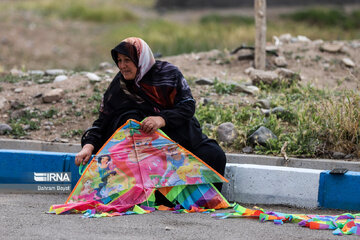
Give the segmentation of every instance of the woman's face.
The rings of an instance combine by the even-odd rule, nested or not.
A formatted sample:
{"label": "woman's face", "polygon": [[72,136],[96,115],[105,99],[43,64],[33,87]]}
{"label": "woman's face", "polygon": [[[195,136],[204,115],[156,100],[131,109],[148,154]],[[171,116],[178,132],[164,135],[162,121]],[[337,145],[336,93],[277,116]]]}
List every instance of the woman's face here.
{"label": "woman's face", "polygon": [[117,57],[118,62],[118,66],[122,75],[123,75],[125,80],[134,80],[136,76],[137,71],[137,67],[132,60],[128,57],[122,54],[119,54],[118,52],[118,59]]}

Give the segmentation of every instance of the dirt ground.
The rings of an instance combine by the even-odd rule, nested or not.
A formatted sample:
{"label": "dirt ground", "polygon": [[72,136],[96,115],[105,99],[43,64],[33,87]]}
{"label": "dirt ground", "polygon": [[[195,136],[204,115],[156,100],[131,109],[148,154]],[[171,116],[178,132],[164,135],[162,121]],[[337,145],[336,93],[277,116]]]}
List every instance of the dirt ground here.
{"label": "dirt ground", "polygon": [[[90,23],[69,22],[50,19],[47,23],[30,14],[14,14],[6,17],[1,16],[0,27],[0,71],[2,76],[9,76],[11,68],[25,71],[32,70],[45,70],[53,68],[61,68],[67,70],[67,80],[56,83],[52,82],[39,84],[29,76],[25,76],[22,81],[14,83],[0,82],[0,96],[6,99],[5,105],[0,111],[0,123],[7,123],[15,109],[16,102],[22,104],[24,109],[43,112],[52,109],[56,109],[56,114],[49,119],[41,119],[39,130],[27,131],[27,135],[19,138],[49,141],[57,141],[78,143],[80,138],[79,132],[89,127],[96,118],[95,110],[98,106],[90,98],[96,93],[101,95],[117,71],[115,66],[109,69],[97,69],[93,71],[101,77],[101,82],[92,85],[83,72],[73,70],[85,68],[97,61],[97,65],[102,61],[110,61],[110,56],[106,59],[96,55],[99,46],[96,45],[96,31],[102,31]],[[321,40],[313,40],[309,42],[300,41],[287,43],[278,46],[278,54],[285,57],[288,64],[287,68],[299,73],[302,78],[302,84],[312,84],[319,88],[359,90],[360,82],[360,40],[341,42],[335,42],[342,45],[341,50],[335,53],[321,51],[320,47],[324,44]],[[237,60],[240,53],[234,54],[218,50],[213,50],[208,52],[186,54],[161,58],[178,66],[191,84],[194,97],[198,102],[208,93],[208,87],[200,86],[193,84],[194,80],[201,78],[217,79],[226,82],[250,82],[249,76],[244,72],[247,68],[253,66],[253,60]],[[221,96],[211,92],[212,98],[222,104],[229,104],[241,101],[249,103],[256,101],[256,96],[242,94]],[[45,93],[54,88],[60,88],[64,90],[65,94],[61,101],[50,103],[43,103],[39,95]],[[348,67],[342,62],[342,58],[349,58],[355,63],[355,67]],[[268,70],[274,69],[274,57],[268,57]],[[13,138],[9,135],[2,135],[1,138]],[[269,47],[275,43],[268,43]]]}

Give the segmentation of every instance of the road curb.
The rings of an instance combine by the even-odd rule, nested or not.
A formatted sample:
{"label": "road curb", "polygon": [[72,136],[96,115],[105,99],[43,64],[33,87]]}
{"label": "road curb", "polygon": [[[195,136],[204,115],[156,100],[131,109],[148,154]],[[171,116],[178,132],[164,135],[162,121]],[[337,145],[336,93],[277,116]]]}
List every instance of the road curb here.
{"label": "road curb", "polygon": [[343,175],[338,175],[330,174],[330,171],[325,171],[320,174],[319,195],[319,206],[326,208],[333,208],[351,210],[360,210],[360,172],[348,172]]}
{"label": "road curb", "polygon": [[278,204],[306,208],[324,208],[350,210],[360,210],[360,172],[354,172],[350,171],[342,175],[331,175],[330,171],[326,171],[311,169],[245,164],[235,164],[231,163],[226,166],[225,178],[229,179],[229,183],[224,184],[222,192],[228,200],[241,203],[260,204]]}
{"label": "road curb", "polygon": [[289,158],[287,162],[281,157],[267,156],[263,155],[245,154],[240,154],[226,153],[228,163],[249,164],[261,165],[272,166],[281,166],[297,168],[302,168],[324,170],[331,170],[335,168],[346,168],[351,171],[356,171],[360,172],[360,161],[343,160],[331,159],[319,159],[293,158]]}
{"label": "road curb", "polygon": [[225,184],[223,192],[229,201],[256,204],[278,204],[289,205],[299,207],[314,208],[318,207],[318,193],[320,176],[321,170],[308,169],[284,167],[247,164],[228,164],[225,173],[225,178],[230,179],[228,184]]}
{"label": "road curb", "polygon": [[[306,159],[290,159],[287,167],[283,166],[284,162],[281,158],[257,155],[235,154],[227,154],[228,160],[225,176],[230,182],[224,185],[222,192],[229,201],[235,201],[240,203],[263,204],[281,204],[291,206],[310,208],[321,207],[348,210],[360,210],[360,179],[359,162],[354,162],[318,159],[314,160]],[[39,184],[34,179],[34,172],[46,173],[53,172],[71,172],[71,188],[74,187],[80,176],[74,163],[75,153],[80,149],[80,145],[46,143],[38,141],[30,141],[24,142],[24,148],[33,148],[42,149],[41,151],[6,149],[2,149],[14,141],[5,141],[0,139],[0,185],[4,188],[10,189],[15,186],[20,189],[28,184]],[[337,167],[348,168],[348,172],[343,175],[332,175],[327,171]],[[77,151],[68,153],[47,151],[43,149],[72,149]],[[11,147],[13,148],[21,146],[17,139]],[[304,166],[305,168],[290,166]]]}
{"label": "road curb", "polygon": [[[287,162],[284,161],[284,158],[280,157],[250,154],[244,154],[226,153],[228,163],[249,164],[272,166],[282,166],[299,168],[303,168],[325,170],[331,170],[335,168],[346,168],[351,171],[356,171],[360,172],[360,161],[351,161],[328,159],[309,159],[289,158]],[[80,144],[63,143],[53,142],[48,142],[33,140],[0,139],[0,149],[30,150],[39,151],[44,151],[68,153],[77,153],[82,149]]]}
{"label": "road curb", "polygon": [[42,151],[57,152],[72,153],[76,153],[80,151],[81,149],[81,145],[79,144],[64,143],[54,142],[48,142],[33,140],[27,140],[5,139],[1,139],[0,137],[0,149],[6,149],[23,150]]}
{"label": "road curb", "polygon": [[71,153],[48,152],[44,151],[10,150],[0,149],[0,190],[8,192],[29,192],[44,193],[55,192],[59,193],[70,192],[77,182],[80,177],[78,167],[74,164],[75,154]]}

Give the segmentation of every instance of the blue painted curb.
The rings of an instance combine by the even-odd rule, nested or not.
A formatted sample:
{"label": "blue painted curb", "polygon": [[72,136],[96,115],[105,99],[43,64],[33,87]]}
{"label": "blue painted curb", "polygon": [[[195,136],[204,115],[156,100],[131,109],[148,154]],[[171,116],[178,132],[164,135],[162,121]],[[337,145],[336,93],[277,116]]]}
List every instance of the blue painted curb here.
{"label": "blue painted curb", "polygon": [[339,209],[350,210],[360,210],[360,172],[352,172],[350,171],[342,175],[338,175],[330,174],[330,171],[325,171],[320,174],[319,189],[318,202],[319,200],[319,206],[325,208]]}
{"label": "blue painted curb", "polygon": [[67,185],[71,184],[71,189],[75,186],[80,177],[78,167],[74,164],[75,154],[54,152],[31,151],[11,150],[6,150],[0,149],[0,184],[4,185],[14,184],[24,186],[27,184],[67,184]]}

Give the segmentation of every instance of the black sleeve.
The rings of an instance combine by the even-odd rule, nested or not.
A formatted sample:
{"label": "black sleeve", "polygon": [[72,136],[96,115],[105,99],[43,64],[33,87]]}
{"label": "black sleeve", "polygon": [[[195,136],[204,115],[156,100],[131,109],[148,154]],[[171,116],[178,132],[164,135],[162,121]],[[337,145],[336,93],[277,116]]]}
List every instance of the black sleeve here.
{"label": "black sleeve", "polygon": [[106,129],[104,129],[104,126],[106,126],[105,119],[107,119],[107,114],[104,113],[108,113],[109,109],[105,108],[105,102],[109,95],[113,90],[116,85],[116,81],[118,81],[118,75],[115,76],[115,77],[108,87],[103,96],[102,99],[99,111],[99,117],[93,123],[92,127],[88,128],[84,133],[82,137],[81,142],[82,147],[86,144],[91,144],[95,147],[93,153],[96,153],[101,147],[106,133]]}
{"label": "black sleeve", "polygon": [[174,106],[171,108],[160,111],[159,115],[163,117],[166,123],[166,127],[173,128],[179,127],[185,122],[190,120],[193,116],[195,112],[195,101],[192,96],[190,88],[187,83],[185,79],[179,70],[177,77],[177,85],[176,89],[177,91],[175,99]]}
{"label": "black sleeve", "polygon": [[92,153],[96,153],[99,150],[102,145],[103,135],[103,129],[102,129],[104,118],[104,114],[100,112],[99,114],[99,118],[96,120],[94,122],[92,126],[93,127],[88,128],[83,135],[81,140],[81,144],[82,148],[85,144],[92,144],[94,147],[94,152]]}

